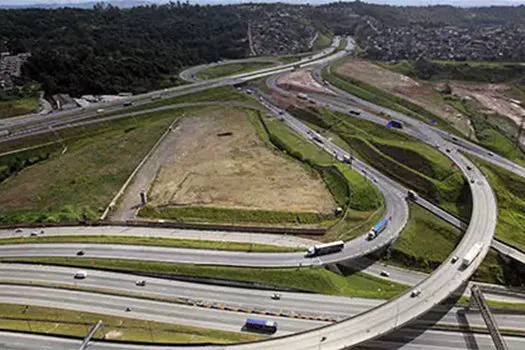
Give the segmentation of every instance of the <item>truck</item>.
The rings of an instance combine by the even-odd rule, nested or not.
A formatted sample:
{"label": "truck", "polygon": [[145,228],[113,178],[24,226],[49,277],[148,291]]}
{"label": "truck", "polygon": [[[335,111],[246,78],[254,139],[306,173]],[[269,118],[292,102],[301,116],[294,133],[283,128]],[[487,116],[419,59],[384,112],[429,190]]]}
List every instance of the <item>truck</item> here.
{"label": "truck", "polygon": [[349,112],[350,114],[359,116],[361,113],[360,111],[350,110]]}
{"label": "truck", "polygon": [[483,247],[483,243],[477,242],[479,243],[474,244],[470,249],[465,255],[463,259],[463,265],[465,268],[469,266],[475,259],[480,253]]}
{"label": "truck", "polygon": [[374,226],[372,228],[369,232],[368,235],[368,240],[372,240],[376,238],[381,232],[385,230],[388,224],[389,219],[384,219],[382,220]]}
{"label": "truck", "polygon": [[248,318],[246,321],[244,326],[246,330],[264,333],[269,333],[271,334],[276,332],[277,330],[277,322],[273,321],[269,321],[265,320]]}
{"label": "truck", "polygon": [[309,248],[308,249],[306,255],[308,257],[313,257],[321,255],[324,255],[341,251],[344,247],[344,242],[342,241],[334,241],[334,242],[323,244],[315,245]]}

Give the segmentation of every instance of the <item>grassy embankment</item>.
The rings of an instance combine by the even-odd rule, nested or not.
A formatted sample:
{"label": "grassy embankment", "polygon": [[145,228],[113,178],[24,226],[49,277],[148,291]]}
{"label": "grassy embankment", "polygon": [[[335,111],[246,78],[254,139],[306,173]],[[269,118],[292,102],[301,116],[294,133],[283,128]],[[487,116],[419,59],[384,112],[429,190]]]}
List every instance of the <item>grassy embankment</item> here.
{"label": "grassy embankment", "polygon": [[80,235],[76,236],[48,236],[26,237],[16,237],[0,239],[0,245],[11,244],[57,243],[86,243],[109,244],[120,244],[152,246],[188,248],[207,249],[212,249],[232,251],[274,252],[301,251],[305,250],[301,248],[284,247],[266,244],[256,244],[241,242],[234,242],[188,239],[180,239],[160,237],[124,236],[97,236]]}
{"label": "grassy embankment", "polygon": [[329,230],[323,239],[330,241],[334,239],[350,239],[369,229],[384,213],[383,199],[380,191],[361,175],[347,166],[338,162],[330,155],[317,147],[289,129],[284,123],[275,119],[265,118],[264,122],[269,133],[269,141],[274,145],[295,159],[301,161],[305,166],[317,169],[320,173],[338,205],[347,210],[343,220]]}
{"label": "grassy embankment", "polygon": [[[200,343],[204,342],[219,343],[231,343],[251,341],[264,338],[257,335],[223,331],[187,326],[176,325],[165,323],[104,315],[100,314],[36,306],[10,304],[2,303],[0,307],[0,329],[52,335],[63,335],[84,338],[94,324],[102,320],[104,327],[104,332],[109,339],[121,341],[151,342],[162,343]],[[101,339],[103,334],[101,329],[94,334],[94,339]]]}
{"label": "grassy embankment", "polygon": [[307,110],[301,109],[290,110],[295,116],[316,127],[319,131],[328,130],[327,135],[332,137],[340,146],[349,150],[359,158],[371,164],[377,169],[415,191],[419,194],[457,215],[466,219],[470,218],[471,202],[470,190],[460,171],[454,167],[449,159],[428,145],[396,130],[386,128],[365,120],[350,117],[323,109],[312,108]]}
{"label": "grassy embankment", "polygon": [[32,113],[38,110],[39,104],[39,99],[36,95],[32,97],[27,97],[23,98],[4,101],[0,100],[0,119],[5,118]]}
{"label": "grassy embankment", "polygon": [[244,63],[233,63],[214,66],[207,68],[196,73],[196,77],[202,80],[214,79],[222,77],[227,76],[245,73],[274,66],[276,64],[269,62],[248,62]]}
{"label": "grassy embankment", "polygon": [[348,269],[343,271],[344,277],[322,268],[312,268],[308,267],[296,268],[250,268],[161,263],[153,262],[126,260],[71,258],[2,258],[1,261],[41,263],[89,268],[116,270],[127,272],[159,273],[177,276],[188,276],[212,278],[216,278],[265,284],[277,287],[292,288],[300,290],[324,294],[389,299],[406,290],[407,286],[388,281],[366,274]]}
{"label": "grassy embankment", "polygon": [[319,32],[318,36],[313,45],[312,50],[315,51],[319,51],[324,49],[330,46],[332,42],[334,36],[333,33],[329,32],[324,33],[320,31]]}
{"label": "grassy embankment", "polygon": [[[132,171],[173,120],[185,113],[192,114],[203,110],[194,108],[145,114],[139,118],[127,118],[76,128],[66,129],[56,133],[45,134],[17,140],[2,145],[1,151],[6,151],[17,147],[22,148],[56,141],[55,146],[47,146],[0,157],[0,164],[16,170],[0,184],[3,195],[0,201],[0,224],[13,224],[23,222],[50,222],[78,220],[85,216],[95,220]],[[34,163],[31,159],[40,160]]]}
{"label": "grassy embankment", "polygon": [[[510,84],[510,88],[505,94],[518,100],[525,100],[525,90],[523,86],[524,81],[522,77],[525,70],[524,66],[516,63],[486,62],[464,62],[442,61],[431,61],[428,67],[421,68],[407,61],[403,61],[393,64],[381,62],[381,66],[399,73],[415,78],[439,82],[443,81],[454,80],[484,83],[497,83],[506,82]],[[516,147],[516,140],[518,133],[518,126],[507,118],[499,115],[487,117],[482,113],[483,107],[474,100],[461,99],[453,95],[441,93],[444,101],[469,118],[474,129],[477,142],[490,150],[525,166],[525,154],[522,149]]]}

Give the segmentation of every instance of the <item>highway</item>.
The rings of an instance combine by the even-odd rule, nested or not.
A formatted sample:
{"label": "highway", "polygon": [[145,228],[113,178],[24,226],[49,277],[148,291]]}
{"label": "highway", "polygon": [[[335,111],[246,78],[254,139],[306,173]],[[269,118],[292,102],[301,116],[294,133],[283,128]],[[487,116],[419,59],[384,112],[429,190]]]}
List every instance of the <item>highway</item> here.
{"label": "highway", "polygon": [[[483,242],[484,246],[480,257],[465,269],[460,269],[458,264],[444,263],[431,275],[416,286],[423,291],[419,297],[411,297],[409,292],[366,312],[332,325],[322,327],[318,330],[298,333],[294,335],[248,344],[229,345],[233,349],[318,349],[321,341],[323,349],[339,349],[358,344],[390,332],[422,315],[439,303],[466,281],[477,267],[488,250],[494,232],[496,221],[496,212],[495,199],[489,184],[478,169],[459,153],[447,154],[465,174],[467,166],[472,167],[469,175],[477,180],[475,184],[470,184],[474,201],[472,219],[466,232],[453,254],[463,256],[475,242]],[[171,249],[165,252],[163,247],[153,251],[142,247],[125,247],[85,245],[89,256],[95,252],[96,256],[106,256],[114,254],[130,253],[140,258],[152,259],[162,254],[167,260],[169,254],[185,254],[179,249]],[[26,250],[33,256],[64,254],[71,256],[75,253],[71,247],[60,245],[25,245],[23,249],[11,246],[2,246],[0,253],[5,256],[27,256]],[[275,266],[276,262],[268,260],[277,258],[272,254],[244,253],[243,254],[229,252],[228,258],[243,266],[251,259],[261,266]],[[352,244],[348,244],[344,252],[315,259],[307,259],[311,265],[320,265],[348,258],[346,249]],[[296,266],[306,259],[299,253],[289,253],[279,257],[285,265]],[[303,133],[309,131],[290,116],[285,114],[285,121],[297,131]],[[323,141],[323,148],[329,151],[345,152],[328,141]],[[280,72],[275,71],[251,75],[249,80]],[[429,141],[441,141],[441,136],[428,132]],[[13,298],[18,297],[24,287],[12,288]],[[177,318],[176,314],[166,315],[163,309],[156,317],[168,317]],[[188,254],[181,259],[190,259],[190,254],[198,254],[197,250],[185,250]],[[35,292],[35,302],[43,302],[42,295]],[[380,178],[382,174],[370,169],[373,178]],[[284,332],[301,327],[294,325],[282,330]],[[215,252],[215,256],[224,256],[222,252]],[[388,186],[390,191],[396,191],[394,187]],[[120,305],[118,300],[110,305]],[[215,258],[201,256],[208,260]],[[357,244],[367,244],[366,240]],[[394,227],[396,218],[391,222]],[[386,196],[387,204],[390,196]],[[378,181],[378,187],[383,185]],[[401,203],[407,204],[403,201],[395,201]],[[388,237],[388,234],[378,236]],[[31,291],[37,290],[25,287]]]}
{"label": "highway", "polygon": [[194,83],[202,80],[196,75],[201,71],[210,68],[215,67],[232,64],[257,63],[273,63],[276,67],[283,64],[274,58],[254,57],[253,58],[249,58],[229,60],[223,60],[216,62],[191,67],[183,71],[179,74],[179,78],[185,81]]}

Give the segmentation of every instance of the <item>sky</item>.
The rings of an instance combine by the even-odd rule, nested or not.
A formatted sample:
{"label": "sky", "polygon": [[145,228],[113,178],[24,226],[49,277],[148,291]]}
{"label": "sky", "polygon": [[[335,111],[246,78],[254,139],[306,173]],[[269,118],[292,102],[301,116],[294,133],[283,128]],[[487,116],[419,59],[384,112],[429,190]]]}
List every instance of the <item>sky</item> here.
{"label": "sky", "polygon": [[[440,4],[448,4],[458,6],[480,6],[503,5],[516,5],[525,4],[525,0],[363,0],[366,2],[382,4],[399,5],[423,5],[421,6]],[[0,5],[11,5],[46,4],[63,4],[82,3],[96,1],[94,0],[0,0]],[[273,2],[273,0],[194,0],[190,0],[191,3],[231,3],[254,2]],[[330,0],[281,0],[282,2],[293,3],[308,3],[313,4],[331,2]],[[162,3],[163,2],[167,2],[167,0],[149,0],[152,2]]]}

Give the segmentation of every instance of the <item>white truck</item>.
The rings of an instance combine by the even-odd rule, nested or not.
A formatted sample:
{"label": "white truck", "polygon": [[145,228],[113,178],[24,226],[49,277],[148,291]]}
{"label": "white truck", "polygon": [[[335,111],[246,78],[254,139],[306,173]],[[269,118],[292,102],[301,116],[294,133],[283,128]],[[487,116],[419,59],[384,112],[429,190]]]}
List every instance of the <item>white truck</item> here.
{"label": "white truck", "polygon": [[480,253],[483,247],[483,243],[477,242],[479,243],[475,243],[465,255],[463,259],[463,265],[464,267],[468,267],[475,259]]}

